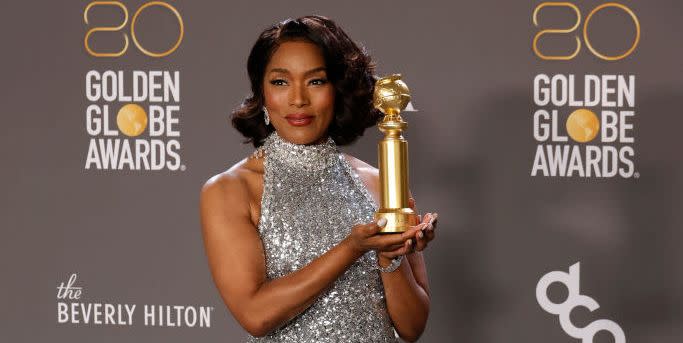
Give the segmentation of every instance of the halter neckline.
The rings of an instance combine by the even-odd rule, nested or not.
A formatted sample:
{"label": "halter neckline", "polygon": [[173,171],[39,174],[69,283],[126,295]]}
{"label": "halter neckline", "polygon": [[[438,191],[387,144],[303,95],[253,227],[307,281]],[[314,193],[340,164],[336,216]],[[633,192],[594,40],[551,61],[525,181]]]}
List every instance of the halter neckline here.
{"label": "halter neckline", "polygon": [[264,144],[260,149],[264,152],[266,157],[277,161],[290,168],[298,170],[310,170],[312,171],[325,169],[338,158],[341,156],[333,139],[329,137],[323,142],[318,144],[296,144],[285,140],[274,130],[265,140]]}

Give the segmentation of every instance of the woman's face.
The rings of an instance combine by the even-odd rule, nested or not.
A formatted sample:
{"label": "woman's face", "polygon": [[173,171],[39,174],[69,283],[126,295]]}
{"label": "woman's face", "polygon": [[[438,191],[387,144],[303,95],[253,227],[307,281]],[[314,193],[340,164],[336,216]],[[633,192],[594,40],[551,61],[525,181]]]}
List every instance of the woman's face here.
{"label": "woman's face", "polygon": [[265,70],[263,90],[264,88],[265,105],[269,113],[271,123],[283,139],[296,144],[310,144],[320,142],[327,134],[327,129],[334,115],[334,88],[327,77],[325,62],[320,48],[315,44],[305,41],[289,41],[281,44],[273,54]]}

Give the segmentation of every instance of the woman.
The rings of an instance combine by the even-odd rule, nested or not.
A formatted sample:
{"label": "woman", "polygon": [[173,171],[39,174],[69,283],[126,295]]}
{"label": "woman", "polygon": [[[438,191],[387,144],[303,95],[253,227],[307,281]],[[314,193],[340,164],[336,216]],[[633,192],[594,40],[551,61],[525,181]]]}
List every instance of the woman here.
{"label": "woman", "polygon": [[426,271],[421,252],[434,237],[436,214],[425,214],[420,224],[401,234],[378,235],[386,220],[372,221],[378,199],[379,183],[377,170],[364,162],[339,152],[337,146],[351,143],[380,118],[380,113],[372,108],[373,66],[369,57],[332,21],[322,16],[308,16],[282,22],[264,31],[253,47],[248,60],[248,70],[253,94],[233,114],[232,124],[259,150],[226,171],[209,179],[202,189],[200,204],[204,241],[213,279],[225,303],[238,322],[251,334],[250,341],[291,342],[396,342],[396,334],[408,341],[416,341],[424,330],[429,310],[429,294]]}

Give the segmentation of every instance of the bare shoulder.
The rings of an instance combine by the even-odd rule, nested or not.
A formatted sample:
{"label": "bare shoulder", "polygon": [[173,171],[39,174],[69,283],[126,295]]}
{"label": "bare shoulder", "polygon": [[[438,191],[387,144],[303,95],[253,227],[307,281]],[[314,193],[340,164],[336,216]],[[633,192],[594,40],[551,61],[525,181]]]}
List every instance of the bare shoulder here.
{"label": "bare shoulder", "polygon": [[344,153],[345,158],[348,160],[351,166],[356,172],[360,177],[370,179],[377,179],[378,181],[379,175],[379,170],[373,166],[351,155]]}
{"label": "bare shoulder", "polygon": [[368,163],[351,155],[344,153],[344,156],[354,170],[364,173],[377,174],[379,177],[379,170]]}
{"label": "bare shoulder", "polygon": [[350,165],[361,179],[370,193],[374,199],[376,203],[379,203],[379,170],[371,165],[353,156],[344,153],[344,157],[348,160]]}
{"label": "bare shoulder", "polygon": [[248,162],[246,158],[245,158],[232,166],[228,169],[210,177],[204,184],[202,188],[202,193],[209,192],[213,192],[230,190],[234,190],[237,188],[243,187],[245,183],[244,175],[248,170],[245,166]]}
{"label": "bare shoulder", "polygon": [[262,183],[263,167],[262,160],[251,158],[245,158],[232,166],[228,169],[209,178],[202,187],[201,192],[201,207],[220,207],[224,209],[226,204],[229,208],[237,211],[244,210],[248,211],[255,197],[255,193],[260,193],[258,190],[260,179]]}

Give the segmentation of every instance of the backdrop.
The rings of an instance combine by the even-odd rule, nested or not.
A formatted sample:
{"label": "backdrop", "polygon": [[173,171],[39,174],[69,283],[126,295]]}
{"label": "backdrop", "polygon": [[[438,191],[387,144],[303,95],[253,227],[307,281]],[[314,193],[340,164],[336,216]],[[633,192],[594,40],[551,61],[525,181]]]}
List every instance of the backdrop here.
{"label": "backdrop", "polygon": [[[199,190],[205,181],[253,152],[228,122],[229,114],[249,92],[245,63],[251,46],[263,28],[286,18],[318,13],[333,18],[375,58],[379,75],[401,72],[412,92],[414,112],[407,112],[411,188],[420,210],[440,213],[437,238],[425,252],[431,290],[431,314],[421,342],[682,342],[682,202],[683,161],[676,138],[681,125],[683,4],[679,1],[574,1],[567,3],[531,1],[247,1],[119,1],[8,1],[0,3],[2,136],[2,208],[0,337],[6,342],[242,342],[247,335],[229,314],[212,282],[202,244],[198,210]],[[372,128],[346,151],[376,166],[377,129]]]}

